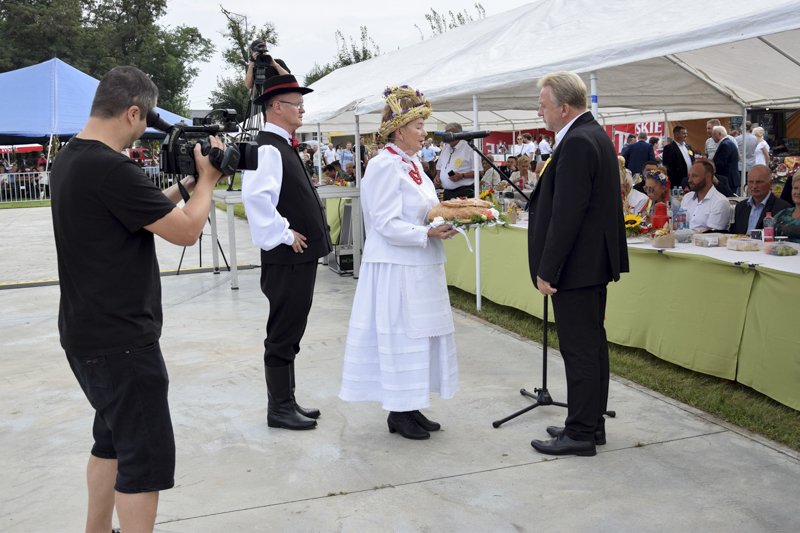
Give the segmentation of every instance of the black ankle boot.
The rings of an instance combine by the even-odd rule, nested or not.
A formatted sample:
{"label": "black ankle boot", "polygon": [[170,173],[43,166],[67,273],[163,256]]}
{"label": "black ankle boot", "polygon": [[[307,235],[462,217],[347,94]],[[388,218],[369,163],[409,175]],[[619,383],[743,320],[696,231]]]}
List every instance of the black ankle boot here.
{"label": "black ankle boot", "polygon": [[438,431],[442,426],[438,423],[430,420],[423,415],[419,410],[416,410],[411,412],[412,415],[417,424],[425,430],[430,432],[434,431]]}
{"label": "black ankle boot", "polygon": [[271,367],[265,366],[265,370],[268,393],[268,426],[296,430],[312,429],[317,425],[316,421],[300,414],[296,411],[291,392],[291,370],[289,365],[280,367]]}
{"label": "black ankle boot", "polygon": [[422,428],[415,420],[411,412],[390,412],[387,420],[390,433],[398,432],[402,436],[409,439],[418,440],[428,439],[430,436],[429,432]]}
{"label": "black ankle boot", "polygon": [[315,419],[319,417],[321,413],[318,409],[314,408],[307,409],[302,407],[297,404],[295,397],[295,365],[294,361],[290,363],[291,381],[291,396],[294,403],[295,409],[298,413],[308,418]]}

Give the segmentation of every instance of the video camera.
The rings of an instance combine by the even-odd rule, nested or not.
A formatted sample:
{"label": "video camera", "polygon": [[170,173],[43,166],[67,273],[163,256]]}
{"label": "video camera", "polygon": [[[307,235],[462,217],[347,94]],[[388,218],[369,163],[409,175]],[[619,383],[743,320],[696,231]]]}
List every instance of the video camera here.
{"label": "video camera", "polygon": [[[254,85],[259,86],[263,85],[267,78],[274,76],[279,74],[276,68],[272,66],[273,58],[269,53],[265,42],[260,39],[256,39],[251,45],[251,51],[257,54],[253,60],[254,64],[253,73],[253,81]],[[283,68],[287,68],[285,64],[280,60],[276,60]]]}
{"label": "video camera", "polygon": [[211,146],[208,136],[223,132],[234,133],[240,131],[236,121],[236,110],[213,110],[212,112],[222,112],[223,124],[203,124],[190,126],[184,122],[179,122],[173,125],[160,117],[154,106],[147,114],[147,125],[167,134],[162,144],[160,159],[160,170],[166,174],[197,175],[196,165],[193,151],[195,144],[200,144],[202,154],[208,156],[212,165],[226,175],[233,176],[237,170],[256,170],[258,165],[258,144],[252,141],[236,143],[235,145],[228,145],[224,150]]}

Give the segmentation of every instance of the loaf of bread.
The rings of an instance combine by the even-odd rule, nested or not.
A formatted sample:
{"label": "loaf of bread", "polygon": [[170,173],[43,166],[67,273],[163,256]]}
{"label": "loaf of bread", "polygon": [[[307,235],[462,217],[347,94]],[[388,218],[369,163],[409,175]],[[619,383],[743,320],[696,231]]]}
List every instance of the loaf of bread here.
{"label": "loaf of bread", "polygon": [[483,212],[491,207],[491,203],[476,199],[462,199],[458,200],[450,200],[442,202],[428,212],[427,220],[430,221],[439,216],[450,222],[454,217],[457,221],[465,224],[470,222],[474,216],[481,216]]}

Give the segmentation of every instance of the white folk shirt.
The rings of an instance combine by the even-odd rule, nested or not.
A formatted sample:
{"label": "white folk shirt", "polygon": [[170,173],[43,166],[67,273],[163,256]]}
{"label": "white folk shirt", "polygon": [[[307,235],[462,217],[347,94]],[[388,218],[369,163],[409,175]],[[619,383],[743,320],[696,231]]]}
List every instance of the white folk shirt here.
{"label": "white folk shirt", "polygon": [[[439,201],[433,183],[422,173],[422,165],[416,157],[404,158],[385,149],[370,161],[361,183],[361,196],[366,234],[366,241],[362,261],[366,263],[387,263],[411,266],[418,266],[444,263],[446,259],[441,239],[428,239],[427,214]],[[422,178],[422,183],[417,185],[407,170],[413,163]],[[392,145],[393,149],[401,153],[399,148]]]}
{"label": "white folk shirt", "polygon": [[456,189],[460,187],[472,185],[475,181],[466,179],[457,181],[452,181],[448,175],[451,170],[456,173],[465,174],[473,171],[473,150],[466,141],[460,140],[454,149],[450,144],[445,143],[442,148],[437,164],[437,168],[443,188],[448,189]]}
{"label": "white folk shirt", "polygon": [[[289,228],[289,222],[277,210],[282,183],[282,159],[280,153],[274,146],[264,145],[258,148],[258,169],[244,171],[242,178],[242,195],[253,242],[257,246],[266,251],[271,250],[282,244],[292,245],[294,241],[294,235]],[[283,129],[271,123],[266,123],[263,130],[274,133],[286,139],[287,143],[291,143],[289,133]]]}
{"label": "white folk shirt", "polygon": [[686,194],[681,204],[681,208],[685,210],[687,214],[687,221],[691,230],[696,231],[704,231],[709,229],[720,230],[725,230],[729,227],[731,215],[731,206],[729,200],[712,185],[710,189],[702,201],[698,202],[696,193],[692,192]]}

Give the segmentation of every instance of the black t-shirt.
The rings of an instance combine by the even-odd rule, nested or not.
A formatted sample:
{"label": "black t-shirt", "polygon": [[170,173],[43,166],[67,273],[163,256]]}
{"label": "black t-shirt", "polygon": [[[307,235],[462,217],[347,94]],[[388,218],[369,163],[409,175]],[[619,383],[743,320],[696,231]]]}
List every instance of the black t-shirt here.
{"label": "black t-shirt", "polygon": [[57,253],[61,296],[58,322],[62,347],[72,355],[105,355],[151,344],[159,339],[162,325],[161,288],[153,234],[143,228],[170,213],[176,206],[153,183],[135,162],[101,142],[74,138],[59,153],[53,165],[50,184],[52,193],[52,212]]}

